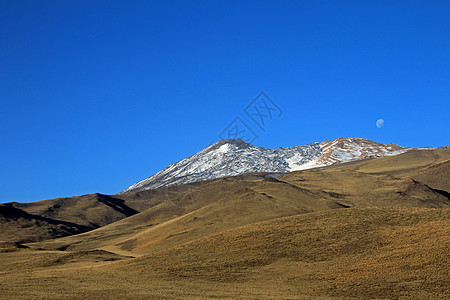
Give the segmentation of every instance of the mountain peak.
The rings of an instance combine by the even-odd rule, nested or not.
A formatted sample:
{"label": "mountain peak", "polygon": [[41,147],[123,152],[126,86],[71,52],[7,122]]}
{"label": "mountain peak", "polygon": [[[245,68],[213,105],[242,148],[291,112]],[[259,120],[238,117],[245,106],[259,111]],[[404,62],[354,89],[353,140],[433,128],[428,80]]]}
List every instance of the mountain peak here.
{"label": "mountain peak", "polygon": [[390,143],[386,145],[386,146],[391,148],[395,150],[400,150],[405,148],[394,143]]}
{"label": "mountain peak", "polygon": [[241,149],[243,148],[247,148],[253,146],[252,144],[246,142],[239,138],[234,138],[236,139],[224,139],[212,145],[205,149],[210,150],[208,151],[219,149],[221,146],[226,145],[231,145]]}

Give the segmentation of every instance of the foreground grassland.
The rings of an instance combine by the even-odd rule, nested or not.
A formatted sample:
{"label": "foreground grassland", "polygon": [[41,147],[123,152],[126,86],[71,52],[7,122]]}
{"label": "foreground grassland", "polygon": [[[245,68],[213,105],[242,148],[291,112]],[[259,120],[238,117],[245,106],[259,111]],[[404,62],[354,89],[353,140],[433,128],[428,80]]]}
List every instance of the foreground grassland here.
{"label": "foreground grassland", "polygon": [[0,296],[4,298],[42,299],[55,298],[80,299],[123,298],[158,298],[162,299],[185,298],[246,298],[250,299],[367,298],[395,298],[404,297],[420,299],[448,299],[450,282],[450,209],[396,208],[352,208],[304,214],[247,225],[134,259],[109,252],[98,250],[69,252],[24,249],[2,254]]}

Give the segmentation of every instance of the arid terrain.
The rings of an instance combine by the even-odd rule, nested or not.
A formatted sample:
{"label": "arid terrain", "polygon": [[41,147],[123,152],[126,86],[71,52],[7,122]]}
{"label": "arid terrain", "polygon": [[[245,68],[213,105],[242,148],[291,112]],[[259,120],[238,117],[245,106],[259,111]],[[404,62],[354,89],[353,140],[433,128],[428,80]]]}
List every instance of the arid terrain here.
{"label": "arid terrain", "polygon": [[249,174],[151,190],[111,195],[96,194],[26,203],[0,204],[0,299],[7,299],[272,299],[450,299],[450,148],[439,148],[432,150],[414,150],[398,155],[294,172],[285,175]]}

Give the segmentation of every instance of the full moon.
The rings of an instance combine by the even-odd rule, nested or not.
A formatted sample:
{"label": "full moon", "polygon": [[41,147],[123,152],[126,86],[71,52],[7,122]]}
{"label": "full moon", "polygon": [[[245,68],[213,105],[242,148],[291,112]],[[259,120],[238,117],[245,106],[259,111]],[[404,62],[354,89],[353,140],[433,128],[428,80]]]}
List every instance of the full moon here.
{"label": "full moon", "polygon": [[378,119],[376,123],[376,125],[379,129],[380,128],[384,125],[384,119]]}

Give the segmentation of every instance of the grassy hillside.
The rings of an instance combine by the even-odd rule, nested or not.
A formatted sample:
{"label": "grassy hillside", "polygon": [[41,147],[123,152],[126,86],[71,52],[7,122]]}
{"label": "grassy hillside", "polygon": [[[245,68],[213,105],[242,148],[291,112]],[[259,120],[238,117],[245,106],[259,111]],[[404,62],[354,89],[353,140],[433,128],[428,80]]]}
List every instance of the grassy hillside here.
{"label": "grassy hillside", "polygon": [[450,209],[402,208],[351,208],[310,213],[255,223],[229,230],[135,259],[107,252],[77,251],[68,253],[60,252],[24,250],[2,254],[0,277],[0,294],[5,297],[46,299],[50,298],[87,299],[121,298],[190,299],[213,298],[238,299],[354,299],[369,298],[447,299],[450,295],[448,291],[450,263]]}
{"label": "grassy hillside", "polygon": [[[21,203],[13,202],[0,205],[0,241],[13,241],[17,242],[32,241],[38,241],[90,231],[136,214],[152,207],[157,207],[158,219],[168,220],[175,215],[182,215],[186,209],[179,209],[176,202],[181,200],[173,200],[179,195],[210,182],[206,181],[185,186],[180,186],[144,191],[113,195],[92,194],[65,198],[52,199],[27,203]],[[264,178],[265,174],[249,174],[239,176],[234,179],[250,182]],[[69,224],[75,228],[69,229],[62,226],[54,226],[54,224]],[[16,215],[20,215],[19,219],[10,217],[10,210],[14,210]],[[24,230],[21,229],[33,227],[32,229]],[[36,223],[36,219],[41,220]],[[163,203],[162,207],[158,206]]]}

